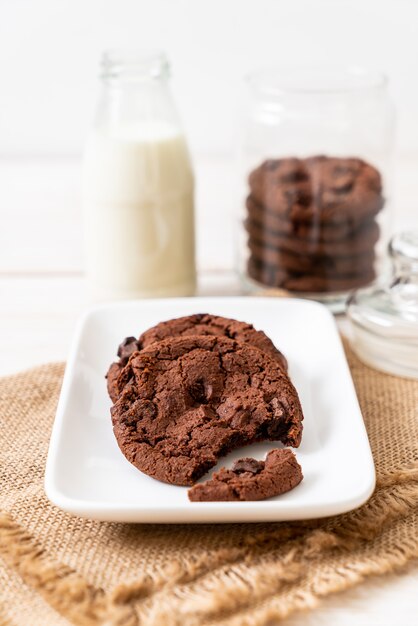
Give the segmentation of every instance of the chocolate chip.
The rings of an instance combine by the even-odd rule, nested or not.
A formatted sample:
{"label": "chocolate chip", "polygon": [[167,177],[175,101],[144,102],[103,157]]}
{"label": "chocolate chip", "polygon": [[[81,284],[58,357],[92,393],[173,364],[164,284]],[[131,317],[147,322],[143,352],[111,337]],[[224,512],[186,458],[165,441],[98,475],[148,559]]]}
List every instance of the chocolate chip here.
{"label": "chocolate chip", "polygon": [[120,363],[123,367],[128,362],[130,355],[136,351],[141,349],[141,346],[139,342],[136,338],[131,336],[132,337],[126,337],[118,347],[117,355],[120,359]]}
{"label": "chocolate chip", "polygon": [[[289,208],[293,206],[295,203],[301,205],[299,206],[305,207],[309,206],[312,201],[312,194],[307,191],[296,188],[289,190],[285,191],[284,195],[287,201]],[[279,186],[282,183],[278,183]]]}
{"label": "chocolate chip", "polygon": [[232,471],[238,474],[240,473],[247,472],[254,474],[254,475],[259,473],[263,470],[265,465],[263,461],[258,461],[252,458],[242,458],[234,463],[232,467]]}
{"label": "chocolate chip", "polygon": [[212,397],[213,393],[213,386],[209,383],[200,378],[192,382],[189,388],[189,392],[193,399],[197,402],[203,404],[207,403]]}
{"label": "chocolate chip", "polygon": [[295,183],[300,182],[307,181],[309,178],[308,174],[302,170],[294,170],[296,171],[286,173],[281,176],[281,183]]}

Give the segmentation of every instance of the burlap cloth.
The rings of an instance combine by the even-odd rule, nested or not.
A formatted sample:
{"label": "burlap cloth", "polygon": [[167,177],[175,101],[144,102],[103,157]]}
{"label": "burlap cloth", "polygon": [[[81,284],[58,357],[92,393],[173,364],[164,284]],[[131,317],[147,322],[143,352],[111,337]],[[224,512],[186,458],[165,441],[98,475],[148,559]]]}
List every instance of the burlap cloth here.
{"label": "burlap cloth", "polygon": [[354,512],[324,520],[301,523],[280,523],[217,525],[128,525],[88,521],[63,513],[47,501],[42,487],[48,442],[64,369],[62,364],[45,365],[0,381],[0,440],[1,452],[0,535],[0,625],[16,626],[113,625],[192,626],[196,625],[249,626],[275,624],[295,611],[315,606],[320,597],[351,587],[369,576],[394,571],[418,555],[418,383],[379,373],[363,365],[348,351],[350,365],[365,419],[377,469],[378,487],[368,503]]}

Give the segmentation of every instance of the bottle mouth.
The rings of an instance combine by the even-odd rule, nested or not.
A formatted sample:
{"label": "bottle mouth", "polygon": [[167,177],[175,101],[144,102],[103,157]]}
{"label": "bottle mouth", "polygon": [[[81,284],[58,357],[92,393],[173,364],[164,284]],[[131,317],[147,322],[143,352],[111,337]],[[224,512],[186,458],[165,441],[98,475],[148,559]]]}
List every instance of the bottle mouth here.
{"label": "bottle mouth", "polygon": [[263,95],[273,97],[287,95],[341,95],[385,88],[387,84],[387,78],[384,73],[359,67],[333,67],[329,68],[313,67],[297,67],[293,68],[266,68],[250,73],[246,78],[247,82],[252,90]]}
{"label": "bottle mouth", "polygon": [[101,61],[101,71],[100,76],[105,80],[120,79],[131,81],[140,81],[146,79],[167,78],[169,75],[169,64],[165,53],[161,51],[144,51],[132,49],[112,49],[104,52]]}

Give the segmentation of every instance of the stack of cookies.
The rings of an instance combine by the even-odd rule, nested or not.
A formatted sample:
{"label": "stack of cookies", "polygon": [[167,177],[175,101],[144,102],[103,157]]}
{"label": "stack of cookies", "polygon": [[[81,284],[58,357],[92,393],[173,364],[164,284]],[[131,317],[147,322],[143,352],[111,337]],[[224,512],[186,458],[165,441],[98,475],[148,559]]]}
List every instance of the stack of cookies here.
{"label": "stack of cookies", "polygon": [[[301,441],[303,413],[297,393],[288,376],[286,359],[264,332],[254,329],[251,324],[208,314],[196,314],[160,323],[144,332],[139,338],[127,337],[118,348],[118,360],[111,364],[107,374],[108,392],[114,404],[111,410],[114,433],[122,453],[139,470],[158,480],[177,485],[192,485],[215,465],[220,457],[241,446],[260,441],[280,441],[286,445],[297,447]],[[189,492],[191,501],[262,499],[283,493],[296,486],[302,479],[302,472],[292,452],[282,448],[271,452],[264,462],[248,458],[240,460],[229,470],[221,470],[208,482]]]}
{"label": "stack of cookies", "polygon": [[374,278],[375,245],[379,238],[379,227],[375,218],[384,205],[381,176],[376,168],[360,159],[316,156],[304,159],[288,158],[265,161],[249,174],[250,194],[246,200],[247,214],[245,225],[248,235],[249,258],[248,263],[248,275],[261,284],[299,292],[335,292],[348,290],[370,283]]}

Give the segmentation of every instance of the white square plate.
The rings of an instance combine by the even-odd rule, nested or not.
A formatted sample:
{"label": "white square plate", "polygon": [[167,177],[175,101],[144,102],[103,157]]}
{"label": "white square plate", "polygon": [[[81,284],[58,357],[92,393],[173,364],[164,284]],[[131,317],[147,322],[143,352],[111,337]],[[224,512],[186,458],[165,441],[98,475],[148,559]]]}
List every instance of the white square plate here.
{"label": "white square plate", "polygon": [[[375,486],[374,464],[354,387],[334,319],[324,306],[306,300],[263,298],[184,298],[179,299],[136,301],[107,305],[89,311],[80,321],[68,361],[50,444],[45,479],[46,493],[51,501],[68,512],[101,520],[128,522],[232,522],[304,519],[338,514],[356,508],[368,499]],[[161,483],[140,472],[123,457],[113,435],[109,411],[111,404],[107,394],[104,376],[120,341],[126,336],[138,334],[163,320],[199,312],[216,314],[249,322],[267,333],[288,358],[290,375],[299,393],[305,417],[302,443],[296,453],[304,474],[303,482],[290,492],[269,500],[253,502],[193,503],[188,501],[187,488]],[[235,451],[220,461],[216,469],[231,465],[236,458],[250,455],[262,460],[269,449],[282,445],[270,442],[253,445]]]}

